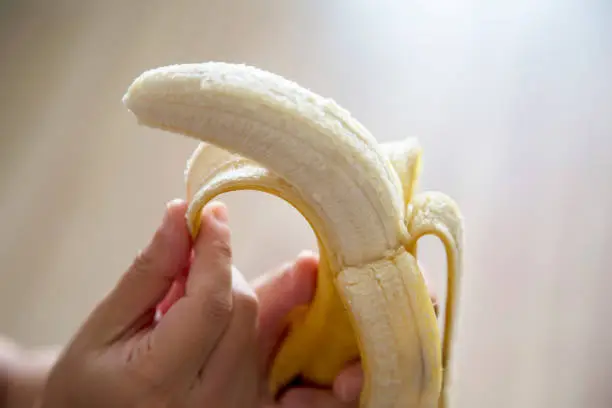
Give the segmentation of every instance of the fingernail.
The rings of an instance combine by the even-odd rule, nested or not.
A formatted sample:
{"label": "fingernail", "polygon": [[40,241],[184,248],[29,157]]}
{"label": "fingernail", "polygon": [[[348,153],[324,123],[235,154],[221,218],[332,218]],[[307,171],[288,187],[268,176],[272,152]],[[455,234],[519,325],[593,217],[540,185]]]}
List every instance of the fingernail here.
{"label": "fingernail", "polygon": [[228,215],[227,208],[222,204],[217,204],[219,205],[214,205],[211,211],[216,220],[222,223],[227,223],[228,219]]}
{"label": "fingernail", "polygon": [[177,198],[169,201],[166,204],[166,213],[168,213],[172,208],[182,204],[182,200]]}
{"label": "fingernail", "polygon": [[354,402],[359,398],[363,384],[363,373],[361,369],[356,367],[352,367],[347,371],[345,371],[334,385],[334,392],[341,401],[347,403]]}
{"label": "fingernail", "polygon": [[172,209],[173,208],[181,204],[182,200],[177,198],[170,201],[166,202],[166,204],[164,212],[163,221],[166,222]]}
{"label": "fingernail", "polygon": [[176,198],[171,200],[166,204],[167,208],[168,208],[181,204],[183,200],[179,198]]}

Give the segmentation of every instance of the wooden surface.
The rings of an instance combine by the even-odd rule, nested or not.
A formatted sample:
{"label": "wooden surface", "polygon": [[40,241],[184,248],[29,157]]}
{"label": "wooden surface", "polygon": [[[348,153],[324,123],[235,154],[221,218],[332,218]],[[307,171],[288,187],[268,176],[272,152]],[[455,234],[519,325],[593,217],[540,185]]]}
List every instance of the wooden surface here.
{"label": "wooden surface", "polygon": [[[283,75],[347,107],[381,141],[418,135],[425,150],[422,189],[440,189],[458,200],[467,220],[465,264],[454,365],[453,407],[595,408],[612,406],[612,354],[610,249],[612,245],[612,84],[612,7],[609,2],[549,1],[484,2],[452,1],[363,2],[183,1],[86,2],[0,1],[0,95],[0,226],[0,330],[29,345],[64,343],[96,302],[106,293],[156,227],[168,199],[184,196],[182,171],[196,141],[139,127],[120,102],[124,90],[141,71],[158,65],[209,60],[250,63]],[[228,195],[237,265],[250,278],[314,245],[312,233],[294,210],[284,203],[254,192]],[[435,289],[443,293],[443,255],[434,239],[426,239],[422,256]]]}

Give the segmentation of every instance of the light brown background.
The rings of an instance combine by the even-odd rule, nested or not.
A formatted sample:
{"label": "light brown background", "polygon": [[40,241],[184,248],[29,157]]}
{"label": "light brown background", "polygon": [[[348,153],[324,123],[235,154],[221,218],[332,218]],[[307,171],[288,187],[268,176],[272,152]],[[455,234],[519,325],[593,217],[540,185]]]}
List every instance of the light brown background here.
{"label": "light brown background", "polygon": [[[0,1],[0,95],[0,226],[0,331],[30,345],[62,343],[115,281],[158,224],[166,200],[183,196],[182,169],[195,141],[139,127],[120,103],[124,90],[141,71],[161,64],[215,60],[250,63],[286,76],[344,105],[382,141],[417,135],[426,151],[422,187],[446,191],[459,201],[467,219],[466,265],[455,357],[453,399],[456,407],[603,407],[612,405],[611,271],[612,145],[612,8],[609,2],[549,1],[480,2],[472,1],[337,2],[327,1],[42,1]],[[240,193],[229,196],[238,267],[250,278],[295,255],[301,248],[313,248],[313,238],[304,221],[284,203],[259,194]],[[427,240],[424,253],[434,285],[442,292],[443,258],[435,241]]]}

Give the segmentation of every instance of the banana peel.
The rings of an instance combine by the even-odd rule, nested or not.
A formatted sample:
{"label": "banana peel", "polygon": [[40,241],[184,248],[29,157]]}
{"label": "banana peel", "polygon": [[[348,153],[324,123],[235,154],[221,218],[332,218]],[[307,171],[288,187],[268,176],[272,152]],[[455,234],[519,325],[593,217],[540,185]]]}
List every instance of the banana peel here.
{"label": "banana peel", "polygon": [[[320,96],[283,77],[250,66],[217,62],[160,67],[142,73],[129,87],[123,100],[140,124],[194,138],[202,141],[187,162],[184,176],[189,204],[187,222],[192,236],[198,235],[201,208],[220,194],[240,190],[255,190],[274,195],[286,201],[305,217],[317,237],[320,256],[316,293],[310,306],[291,313],[290,330],[272,364],[269,375],[269,391],[275,395],[296,377],[321,385],[330,385],[340,370],[353,360],[361,359],[365,383],[359,402],[365,408],[408,407],[445,407],[449,378],[448,372],[463,250],[463,221],[456,202],[441,192],[416,192],[421,163],[421,148],[414,137],[390,143],[378,143],[365,127],[332,100]],[[441,332],[417,258],[417,240],[428,234],[437,236],[445,247],[448,267],[444,326]]]}

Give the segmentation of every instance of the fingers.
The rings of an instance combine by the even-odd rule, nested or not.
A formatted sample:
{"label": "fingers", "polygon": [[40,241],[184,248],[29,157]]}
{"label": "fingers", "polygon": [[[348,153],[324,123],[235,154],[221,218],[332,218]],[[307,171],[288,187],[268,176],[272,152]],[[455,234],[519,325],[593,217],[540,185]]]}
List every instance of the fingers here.
{"label": "fingers", "polygon": [[287,327],[287,320],[288,314],[300,306],[309,304],[315,293],[318,258],[313,254],[305,252],[301,254],[294,263],[287,264],[274,274],[266,275],[254,282],[255,291],[259,302],[258,329],[262,368],[265,367],[275,347],[281,338]]}
{"label": "fingers", "polygon": [[176,302],[150,334],[150,348],[155,354],[155,361],[165,373],[181,372],[189,376],[198,371],[215,347],[228,326],[231,317],[233,304],[232,287],[232,263],[230,230],[227,221],[227,211],[224,205],[217,203],[212,203],[204,208],[202,215],[202,224],[194,245],[194,257],[185,286],[185,295]]}
{"label": "fingers", "polygon": [[[244,277],[237,269],[233,267],[232,278],[232,311],[230,323],[222,338],[215,348],[214,352],[206,361],[199,373],[200,391],[205,393],[211,390],[227,388],[227,393],[234,393],[237,381],[237,375],[251,379],[259,375],[256,369],[255,358],[258,352],[255,341],[257,326],[258,303],[255,293]],[[243,388],[240,392],[247,392]],[[252,380],[245,383],[254,383]]]}
{"label": "fingers", "polygon": [[115,340],[131,329],[134,324],[142,324],[143,318],[147,315],[152,318],[156,305],[168,290],[175,277],[188,265],[191,245],[189,236],[184,217],[186,209],[186,203],[178,200],[169,203],[162,222],[147,247],[140,253],[112,291],[95,310],[83,329],[89,339],[94,339],[98,343],[106,344]]}
{"label": "fingers", "polygon": [[294,388],[287,391],[282,397],[279,402],[280,408],[310,408],[314,407],[321,408],[358,408],[359,404],[359,401],[348,402],[344,402],[337,399],[331,391],[313,388]]}
{"label": "fingers", "polygon": [[188,275],[186,286],[186,296],[201,299],[203,295],[212,295],[219,298],[215,300],[231,304],[232,261],[231,232],[228,223],[227,208],[221,203],[215,202],[210,204],[203,209],[201,230],[194,245],[194,259]]}
{"label": "fingers", "polygon": [[351,364],[343,370],[341,372],[336,378],[333,385],[333,393],[341,402],[353,402],[358,400],[363,387],[364,377],[361,363],[357,362],[352,364]]}
{"label": "fingers", "polygon": [[186,277],[182,275],[178,277],[172,284],[164,299],[158,304],[156,314],[156,321],[159,321],[163,315],[165,315],[168,311],[178,300],[184,296],[185,293]]}

